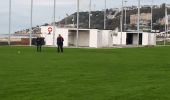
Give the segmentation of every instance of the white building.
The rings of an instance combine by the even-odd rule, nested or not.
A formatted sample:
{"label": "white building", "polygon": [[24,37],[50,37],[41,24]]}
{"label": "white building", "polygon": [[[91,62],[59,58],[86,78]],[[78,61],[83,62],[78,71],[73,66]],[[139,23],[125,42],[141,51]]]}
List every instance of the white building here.
{"label": "white building", "polygon": [[114,33],[113,36],[113,45],[144,45],[142,46],[147,45],[156,45],[156,34],[152,33],[142,32],[139,33],[139,40],[138,37],[138,32],[124,32],[120,33],[122,32],[116,32],[118,33]]}
{"label": "white building", "polygon": [[[92,47],[96,48],[105,47],[111,47],[112,45],[112,41],[113,41],[111,37],[113,32],[110,30],[106,30],[90,29],[79,29],[78,40],[78,46],[81,47]],[[55,38],[54,42],[56,46],[56,39],[59,33],[60,34],[63,36],[64,40],[64,45],[65,47],[76,46],[77,40],[77,32],[76,28],[57,28],[56,26],[55,31],[55,35],[53,36],[53,32],[52,30],[49,34],[49,28],[54,28],[51,26],[42,26],[41,29],[42,36],[45,37],[46,45],[51,45],[52,47],[53,43],[53,38],[54,36]]]}
{"label": "white building", "polygon": [[[121,32],[123,33],[111,30],[107,30],[89,29],[79,29],[78,40],[78,46],[81,47],[91,47],[95,48],[108,47],[113,47],[113,45],[137,45],[137,32]],[[64,45],[65,47],[69,47],[76,46],[77,40],[77,32],[76,28],[55,28],[55,34],[53,34],[53,26],[42,26],[41,29],[42,36],[45,37],[46,44],[44,45],[54,46],[54,42],[56,46],[56,39],[58,35],[59,34],[61,34],[63,36],[64,40]],[[147,33],[141,32],[139,35],[139,44],[142,45],[155,45],[156,43],[155,35],[152,33]],[[149,38],[151,39],[148,39]]]}

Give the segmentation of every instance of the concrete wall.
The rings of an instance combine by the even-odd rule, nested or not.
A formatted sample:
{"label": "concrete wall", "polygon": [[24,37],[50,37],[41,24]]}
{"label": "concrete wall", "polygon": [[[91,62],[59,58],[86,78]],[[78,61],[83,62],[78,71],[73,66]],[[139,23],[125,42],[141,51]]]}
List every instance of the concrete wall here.
{"label": "concrete wall", "polygon": [[[118,33],[113,33],[113,45],[121,45],[121,41],[122,40],[122,44],[122,45],[126,45],[126,32],[122,32],[123,33],[121,34],[121,32],[117,32]],[[122,38],[122,39],[121,38],[122,35]]]}
{"label": "concrete wall", "polygon": [[[43,37],[45,37],[45,45],[53,45],[53,31],[51,32],[50,35],[48,31],[48,27],[52,27],[53,28],[52,26],[41,26],[41,32]],[[52,29],[52,30],[54,30]]]}
{"label": "concrete wall", "polygon": [[[53,28],[52,30],[52,31],[49,35],[48,28],[49,27],[50,27],[54,28],[51,26],[42,26],[41,29],[42,36],[46,38],[45,39],[46,44],[44,45],[53,45]],[[54,38],[55,47],[57,45],[56,40],[59,34],[61,34],[64,39],[64,43],[63,46],[68,46],[68,29],[64,28],[55,28],[55,40]]]}
{"label": "concrete wall", "polygon": [[148,33],[143,33],[142,38],[143,38],[142,41],[142,45],[148,45],[148,41],[149,41],[148,37]]}
{"label": "concrete wall", "polygon": [[88,47],[89,47],[89,31],[79,31],[79,35],[78,44],[79,46]]}
{"label": "concrete wall", "polygon": [[[89,30],[79,30],[78,41],[78,46],[83,47],[89,47],[89,33],[90,35]],[[69,30],[68,40],[68,44],[70,44],[67,46],[76,46],[76,44],[77,40],[76,42],[77,36],[77,31],[75,30]]]}
{"label": "concrete wall", "polygon": [[55,43],[57,43],[57,38],[60,33],[61,35],[64,39],[63,46],[66,46],[67,48],[68,44],[68,29],[64,28],[56,28],[55,34],[56,32],[55,39]]}
{"label": "concrete wall", "polygon": [[120,44],[119,40],[120,42],[119,33],[118,32],[114,32],[112,35],[113,39],[113,45],[117,45]]}
{"label": "concrete wall", "polygon": [[97,30],[90,30],[90,41],[89,46],[92,47],[97,47]]}
{"label": "concrete wall", "polygon": [[68,40],[68,46],[76,46],[76,31],[69,31]]}
{"label": "concrete wall", "polygon": [[113,34],[112,36],[113,32],[114,31],[108,30],[103,30],[102,33],[102,47],[111,47],[113,44],[113,36],[112,38]]}
{"label": "concrete wall", "polygon": [[153,33],[144,33],[143,36],[144,42],[143,40],[143,45],[156,45],[156,35]]}
{"label": "concrete wall", "polygon": [[97,48],[99,48],[103,47],[102,44],[102,33],[103,35],[102,31],[98,30],[97,33]]}
{"label": "concrete wall", "polygon": [[102,33],[96,29],[91,29],[90,32],[89,47],[95,47],[96,48],[101,47],[102,39]]}
{"label": "concrete wall", "polygon": [[138,35],[139,34],[132,33],[133,35],[133,41],[132,45],[137,45],[138,43],[138,37],[137,39]]}
{"label": "concrete wall", "polygon": [[152,45],[156,45],[156,34],[152,33],[149,35],[151,35],[150,38],[151,36],[149,44]]}

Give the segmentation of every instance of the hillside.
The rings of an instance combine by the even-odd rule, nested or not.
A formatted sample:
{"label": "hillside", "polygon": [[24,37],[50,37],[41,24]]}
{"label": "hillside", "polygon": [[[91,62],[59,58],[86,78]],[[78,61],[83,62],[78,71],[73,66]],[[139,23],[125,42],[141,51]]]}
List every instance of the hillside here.
{"label": "hillside", "polygon": [[[107,17],[106,22],[106,29],[112,30],[118,27],[120,30],[120,22],[121,12],[114,9],[107,9],[106,12]],[[165,4],[163,4],[159,6],[157,5],[156,4],[154,8],[153,6],[153,28],[154,30],[158,30],[163,31],[164,29],[164,25],[162,25],[157,21],[160,19],[164,17],[165,15]],[[103,29],[104,25],[104,11],[92,11],[91,14],[91,28],[96,29]],[[59,22],[55,22],[56,25],[60,27],[70,27],[71,24],[73,26],[71,27],[76,27],[77,20],[77,14],[76,12],[66,17],[60,21]],[[85,12],[80,12],[79,15],[79,27],[82,28],[88,28],[89,26],[89,12],[87,11]],[[132,25],[130,25],[130,16],[136,14],[137,14],[137,7],[133,6],[128,9],[126,15],[127,22],[127,27],[128,29],[132,29],[136,30],[136,26]],[[149,13],[151,12],[151,8],[150,7],[146,7],[142,6],[140,10],[141,13]],[[29,32],[29,29],[27,29],[22,32],[21,31],[15,32],[15,34],[19,33],[23,33],[25,34]],[[40,33],[40,28],[39,27],[33,27],[38,29],[37,30],[33,33]],[[42,25],[43,26],[48,26],[49,24],[47,22]],[[123,23],[125,18],[125,16],[124,14],[123,17]],[[170,10],[168,8],[168,14],[170,14]],[[110,16],[114,16],[114,18],[110,18]],[[150,24],[147,26],[150,27]],[[52,24],[54,23],[49,23]],[[124,25],[123,28],[124,30]]]}
{"label": "hillside", "polygon": [[[92,11],[91,14],[91,28],[103,29],[104,17],[104,12],[102,11]],[[164,30],[161,28],[165,28],[161,26],[160,23],[157,22],[159,19],[164,17],[165,15],[165,4],[163,4],[158,8],[153,8],[153,28],[161,30]],[[107,18],[106,23],[106,29],[112,29],[110,30],[117,28],[115,27],[120,27],[120,18],[121,12],[119,11],[117,15],[116,14],[115,18],[111,19]],[[81,12],[79,13],[80,15],[79,19],[80,21],[80,28],[88,28],[89,12]],[[64,26],[66,23],[67,25],[70,24],[77,23],[76,19],[77,13],[75,13],[63,19],[59,22],[56,24],[60,24],[59,23]],[[133,26],[129,25],[130,23],[130,15],[138,14],[137,13],[137,8],[131,10],[127,10],[127,15],[126,13],[127,19],[127,23],[129,27],[129,28],[133,28]],[[149,13],[151,12],[151,8],[149,7],[142,7],[140,10],[141,13]],[[112,9],[107,9],[106,11],[106,15],[108,16],[110,15],[114,15],[116,11]],[[74,21],[73,23],[73,16],[75,20]],[[170,10],[168,10],[168,13],[170,13]],[[125,16],[124,14],[123,17]],[[125,19],[124,17],[123,19]]]}

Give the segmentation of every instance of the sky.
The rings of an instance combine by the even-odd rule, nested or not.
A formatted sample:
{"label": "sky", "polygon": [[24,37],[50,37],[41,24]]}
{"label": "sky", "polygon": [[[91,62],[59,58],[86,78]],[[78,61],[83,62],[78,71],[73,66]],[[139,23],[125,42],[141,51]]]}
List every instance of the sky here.
{"label": "sky", "polygon": [[[12,5],[11,21],[11,33],[13,33],[16,31],[22,30],[25,29],[30,28],[30,24],[31,4],[31,0],[10,0],[12,1]],[[54,0],[33,0],[33,26],[45,24],[43,23],[51,23],[53,20],[53,10]],[[78,0],[56,0],[56,21],[58,21],[67,16],[65,15],[67,14],[69,15],[77,11],[76,9],[77,1]],[[0,7],[0,34],[8,34],[9,27],[9,0],[1,0]],[[104,4],[105,0],[92,0],[92,10],[103,10],[104,8]],[[120,8],[122,0],[106,0],[106,2],[107,8]],[[80,11],[88,11],[89,7],[89,1],[91,0],[80,0]],[[170,0],[153,0],[154,4],[158,4],[166,3],[170,4]],[[139,0],[127,0],[127,6],[129,6],[133,5],[137,6],[138,3],[136,2]],[[141,0],[141,5],[151,5],[151,2],[152,0]]]}

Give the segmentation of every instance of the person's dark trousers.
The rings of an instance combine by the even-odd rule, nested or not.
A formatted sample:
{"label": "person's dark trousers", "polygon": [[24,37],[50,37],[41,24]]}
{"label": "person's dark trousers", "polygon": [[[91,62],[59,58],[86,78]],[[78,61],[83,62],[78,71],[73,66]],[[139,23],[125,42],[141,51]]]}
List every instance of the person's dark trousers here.
{"label": "person's dark trousers", "polygon": [[37,52],[41,52],[41,45],[37,45]]}
{"label": "person's dark trousers", "polygon": [[63,44],[58,44],[58,53],[61,52],[63,52]]}

